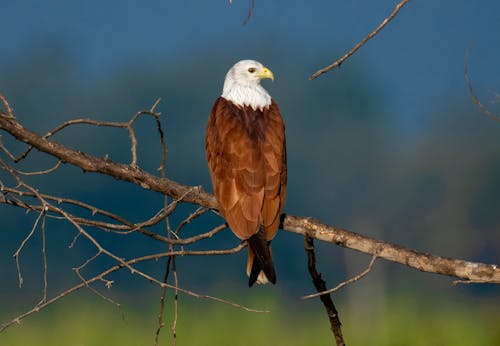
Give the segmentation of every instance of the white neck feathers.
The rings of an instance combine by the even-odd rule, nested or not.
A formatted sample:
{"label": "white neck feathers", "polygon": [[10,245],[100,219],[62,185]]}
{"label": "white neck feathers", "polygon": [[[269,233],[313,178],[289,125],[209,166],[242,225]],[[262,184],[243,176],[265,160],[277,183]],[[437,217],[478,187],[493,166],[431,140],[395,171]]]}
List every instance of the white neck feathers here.
{"label": "white neck feathers", "polygon": [[239,106],[250,106],[253,110],[262,109],[271,105],[271,97],[269,94],[259,83],[255,84],[251,83],[247,84],[243,83],[238,83],[232,76],[228,74],[224,83],[223,92],[221,96]]}

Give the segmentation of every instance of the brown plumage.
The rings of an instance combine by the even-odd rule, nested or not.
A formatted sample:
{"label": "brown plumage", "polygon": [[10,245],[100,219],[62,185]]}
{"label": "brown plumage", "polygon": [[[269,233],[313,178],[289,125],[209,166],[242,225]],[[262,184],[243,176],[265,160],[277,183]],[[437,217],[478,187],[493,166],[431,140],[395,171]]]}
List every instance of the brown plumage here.
{"label": "brown plumage", "polygon": [[286,164],[285,131],[284,124],[277,104],[272,99],[270,104],[261,108],[255,108],[245,105],[238,105],[222,96],[216,100],[210,115],[206,135],[206,153],[214,191],[219,203],[219,210],[236,236],[243,240],[248,240],[248,256],[247,271],[250,287],[256,281],[261,283],[277,281],[269,243],[275,236],[280,223],[280,216],[283,210],[285,200],[287,175]]}

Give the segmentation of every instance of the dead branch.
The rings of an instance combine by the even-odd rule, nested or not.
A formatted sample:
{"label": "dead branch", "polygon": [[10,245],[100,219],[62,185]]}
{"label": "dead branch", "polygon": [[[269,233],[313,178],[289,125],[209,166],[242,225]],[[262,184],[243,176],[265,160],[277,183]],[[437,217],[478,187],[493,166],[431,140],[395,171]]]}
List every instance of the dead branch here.
{"label": "dead branch", "polygon": [[316,270],[316,261],[313,238],[309,236],[305,236],[304,241],[305,250],[307,255],[307,263],[309,272],[313,283],[318,293],[321,293],[320,299],[326,311],[330,323],[330,327],[335,338],[337,346],[344,346],[345,344],[342,333],[340,320],[338,314],[338,312],[331,298],[330,294],[324,293],[327,291],[325,282],[322,278],[322,275]]}
{"label": "dead branch", "polygon": [[311,218],[286,215],[283,224],[284,229],[302,235],[308,235],[316,239],[332,243],[364,253],[408,266],[421,271],[439,274],[462,279],[478,283],[500,283],[500,267],[495,264],[488,264],[444,257],[429,254],[361,235],[357,233],[337,227],[324,224]]}
{"label": "dead branch", "polygon": [[[467,49],[464,58],[464,73],[467,87],[473,102],[477,106],[481,112],[491,119],[497,122],[500,122],[500,117],[492,113],[479,99],[475,93],[468,73],[467,66],[467,60],[469,53],[469,49]],[[497,103],[500,99],[500,95],[495,95],[495,100]]]}
{"label": "dead branch", "polygon": [[[108,274],[126,267],[130,272],[158,285],[162,288],[162,295],[164,299],[168,288],[174,290],[174,322],[172,328],[175,345],[178,313],[178,294],[183,293],[199,298],[217,301],[250,311],[258,311],[220,298],[196,293],[180,288],[175,265],[175,256],[194,256],[231,254],[239,251],[247,245],[243,244],[228,250],[210,250],[198,251],[184,250],[184,246],[210,237],[227,227],[222,225],[204,233],[197,234],[183,239],[179,236],[181,229],[195,219],[206,213],[209,209],[201,207],[186,217],[173,232],[170,226],[168,217],[182,201],[186,194],[194,189],[188,188],[185,193],[169,203],[166,193],[163,208],[147,220],[137,223],[132,222],[118,215],[77,200],[43,194],[24,180],[25,176],[37,174],[50,174],[63,164],[65,160],[58,160],[54,168],[36,172],[23,172],[16,169],[6,161],[0,158],[0,170],[7,172],[16,184],[10,187],[0,179],[0,203],[24,209],[28,212],[35,211],[38,215],[32,227],[14,255],[18,270],[20,285],[23,280],[19,258],[25,246],[39,228],[41,223],[43,267],[43,289],[41,301],[30,310],[0,327],[0,331],[30,315],[41,310],[60,299],[85,287],[101,298],[120,308],[119,304],[91,285],[99,281],[109,288],[113,285],[113,281],[106,278]],[[67,290],[52,299],[47,299],[47,272],[45,226],[46,218],[66,220],[75,228],[76,234],[70,246],[71,249],[79,238],[85,238],[96,248],[96,253],[73,270],[82,283]],[[139,257],[132,260],[125,260],[108,250],[95,239],[85,227],[93,228],[122,235],[137,232],[169,244],[169,252]],[[56,133],[70,126],[83,123],[96,126],[121,127],[129,132],[132,158],[129,166],[138,169],[136,152],[137,142],[132,125],[140,115],[149,114],[156,120],[162,149],[161,176],[165,177],[165,167],[167,150],[158,113],[153,112],[159,101],[157,101],[150,110],[137,112],[130,121],[123,123],[102,122],[86,119],[66,122],[43,136],[37,136],[48,141]],[[135,268],[133,264],[144,261],[156,261],[168,256],[165,276],[163,282],[148,274]],[[85,278],[81,271],[100,256],[106,256],[118,263],[108,270],[89,279]],[[28,147],[18,159],[0,141],[0,148],[14,164],[27,158],[30,152],[37,147],[27,142]],[[165,219],[167,237],[151,231],[149,227],[157,224]],[[9,114],[0,111],[0,117],[16,119],[7,101],[3,96],[0,100]],[[167,279],[171,264],[174,277],[174,285],[168,283]],[[78,207],[74,215],[65,211],[66,206]],[[104,221],[93,219],[97,215],[104,216],[112,221]],[[75,215],[82,211],[92,216],[82,217]],[[182,250],[176,251],[175,246],[180,246]],[[158,332],[162,325],[160,318]]]}
{"label": "dead branch", "polygon": [[[43,275],[43,289],[41,301],[31,309],[0,326],[1,331],[84,287],[103,299],[120,308],[119,303],[103,294],[94,286],[98,282],[109,288],[115,283],[106,277],[110,274],[124,268],[161,288],[160,305],[155,336],[155,344],[159,343],[159,334],[164,325],[163,317],[168,288],[173,291],[173,322],[171,327],[174,346],[177,338],[178,300],[180,293],[223,303],[249,311],[259,311],[216,297],[196,293],[180,287],[176,267],[176,258],[180,256],[206,256],[232,254],[242,250],[247,244],[243,244],[228,250],[184,250],[191,244],[211,237],[227,227],[225,223],[210,230],[185,237],[180,233],[186,225],[210,211],[216,212],[217,203],[214,197],[198,186],[185,186],[166,178],[166,161],[167,151],[160,120],[160,114],[155,112],[158,101],[149,110],[138,112],[127,122],[120,123],[80,119],[66,122],[44,135],[40,135],[24,127],[15,116],[6,98],[0,94],[0,101],[4,110],[0,110],[0,128],[28,146],[21,156],[17,157],[0,141],[0,152],[7,156],[6,160],[0,158],[0,171],[6,171],[14,185],[0,179],[0,203],[24,209],[28,212],[35,212],[36,217],[32,227],[14,255],[16,260],[20,284],[22,284],[21,266],[19,259],[25,245],[39,228],[42,237]],[[311,296],[319,296],[326,308],[338,345],[344,345],[337,312],[328,294],[367,275],[378,257],[424,271],[456,277],[456,283],[500,283],[500,271],[497,265],[493,265],[435,256],[371,238],[308,218],[289,215],[283,215],[282,229],[306,236],[309,269],[318,293]],[[148,219],[137,222],[133,222],[119,215],[78,200],[44,194],[25,180],[32,175],[48,175],[67,163],[88,171],[102,174],[138,185],[145,189],[161,193],[165,196],[163,207],[151,213]],[[70,249],[80,238],[91,243],[96,250],[94,255],[84,260],[81,265],[73,269],[81,282],[52,298],[47,297],[47,271],[45,222],[47,218],[67,221],[75,233]],[[118,127],[128,132],[130,140],[131,159],[129,164],[115,162],[107,157],[101,158],[68,147],[53,140],[54,134],[77,124],[96,126]],[[372,255],[372,261],[365,271],[327,291],[325,284],[316,270],[313,238],[332,243]],[[108,250],[90,233],[90,229],[114,233],[120,236],[137,233],[168,244],[168,252],[142,256],[127,260]],[[162,155],[161,165],[158,169],[161,173],[160,177],[142,170],[137,163],[137,141],[133,127],[134,122],[142,115],[150,115],[156,120]],[[57,159],[56,164],[49,169],[27,172],[16,169],[8,160],[14,163],[27,159],[33,148]],[[136,268],[135,263],[147,261],[158,261],[163,259],[166,263],[162,280]],[[107,257],[115,262],[113,266],[98,274],[90,274],[87,279],[81,272],[100,256]],[[191,203],[199,207],[188,215],[175,227],[171,227],[169,217],[181,203]],[[165,235],[149,229],[165,220]],[[66,208],[71,208],[72,213],[67,212]]]}
{"label": "dead branch", "polygon": [[112,160],[105,158],[99,158],[80,151],[69,148],[57,142],[45,138],[26,128],[14,118],[8,117],[3,114],[0,117],[0,129],[4,130],[8,132],[19,140],[24,142],[43,152],[47,153],[58,158],[64,163],[69,163],[82,169],[87,172],[95,172],[111,176],[117,179],[127,181],[153,191],[159,192],[177,199],[205,206],[212,209],[216,209],[217,203],[214,196],[206,192],[200,187],[194,187],[184,186],[172,181],[167,178],[160,178],[131,165],[113,162]]}
{"label": "dead branch", "polygon": [[341,64],[350,57],[359,49],[363,46],[371,39],[379,33],[388,23],[394,19],[404,5],[405,6],[410,0],[403,0],[399,3],[398,3],[392,12],[378,27],[359,42],[345,54],[339,59],[327,66],[319,70],[310,76],[308,80],[312,80],[329,71],[335,68],[340,67]]}
{"label": "dead branch", "polygon": [[[432,255],[375,239],[347,230],[321,223],[311,218],[285,215],[282,224],[284,230],[311,237],[365,253],[408,266],[422,271],[445,275],[477,283],[500,283],[500,265],[468,261]],[[0,129],[4,130],[23,142],[62,161],[79,167],[86,171],[101,173],[122,180],[134,183],[146,189],[153,190],[183,201],[212,209],[217,209],[217,203],[214,196],[204,191],[201,187],[185,186],[166,178],[160,178],[130,165],[113,162],[112,160],[99,158],[77,150],[71,149],[61,144],[47,139],[26,128],[18,122],[16,118],[4,113],[0,115]]]}
{"label": "dead branch", "polygon": [[[19,324],[22,320],[31,315],[42,310],[52,304],[77,291],[99,281],[107,281],[105,278],[110,274],[122,269],[131,267],[133,265],[141,262],[158,260],[167,257],[175,256],[224,255],[233,254],[242,250],[247,244],[241,244],[236,247],[226,250],[191,251],[181,251],[153,254],[132,259],[118,264],[83,282],[68,289],[56,296],[40,304],[0,326],[0,333],[9,327],[15,324]],[[155,279],[149,276],[150,281],[157,284],[161,287],[166,287],[179,290],[178,291],[196,298],[213,300],[222,303],[251,312],[269,312],[266,310],[257,310],[223,299],[203,294],[199,294],[189,290],[173,286]]]}
{"label": "dead branch", "polygon": [[316,293],[308,295],[302,297],[302,299],[309,299],[313,298],[327,294],[330,294],[350,284],[359,280],[367,275],[372,269],[377,258],[378,257],[374,255],[366,269],[359,274],[347,280],[342,282],[333,288],[331,289],[320,291]]}
{"label": "dead branch", "polygon": [[[250,20],[252,16],[254,7],[255,7],[255,0],[251,0],[251,3],[248,11],[247,16],[244,21],[243,24],[243,26],[246,26]],[[232,3],[232,0],[229,0],[229,4],[231,7]]]}
{"label": "dead branch", "polygon": [[[167,207],[162,209],[147,220],[137,223],[133,223],[118,215],[77,200],[44,194],[40,194],[44,199],[53,201],[59,204],[70,204],[86,209],[93,215],[100,214],[118,222],[112,223],[94,220],[80,217],[69,214],[78,223],[85,226],[91,226],[99,228],[106,231],[111,231],[120,234],[128,234],[132,232],[138,232],[159,241],[170,244],[185,245],[191,244],[203,239],[210,238],[228,226],[223,224],[207,232],[190,237],[181,239],[171,239],[160,234],[149,231],[146,227],[152,226],[157,224],[173,212],[182,199],[178,199],[171,202]],[[44,208],[42,205],[28,204],[16,199],[16,200],[4,198],[3,203],[29,210],[40,212]],[[36,195],[28,191],[22,191],[14,188],[4,187],[3,192],[13,195],[36,198]],[[50,205],[44,207],[53,213],[57,213],[57,209],[51,208]],[[190,220],[184,223],[182,226],[190,222],[193,218],[203,213],[199,212],[195,215],[192,215]],[[1,159],[0,166],[5,164]],[[47,217],[56,218],[53,214]],[[208,209],[203,208],[204,212]]]}
{"label": "dead branch", "polygon": [[255,7],[255,0],[251,0],[251,4],[249,9],[248,12],[247,16],[243,23],[244,26],[246,26],[250,20],[252,16],[254,7]]}

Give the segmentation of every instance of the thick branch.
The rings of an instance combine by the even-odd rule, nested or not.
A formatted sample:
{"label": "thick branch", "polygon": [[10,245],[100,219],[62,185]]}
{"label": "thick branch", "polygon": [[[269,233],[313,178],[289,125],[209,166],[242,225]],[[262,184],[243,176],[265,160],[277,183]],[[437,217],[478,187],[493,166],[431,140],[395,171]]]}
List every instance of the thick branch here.
{"label": "thick branch", "polygon": [[[384,242],[336,227],[324,224],[310,218],[286,215],[283,220],[283,229],[289,231],[303,235],[307,235],[319,240],[334,243],[338,245],[409,266],[422,271],[446,275],[473,282],[484,283],[500,283],[500,266],[441,257],[419,252],[400,246]],[[56,157],[66,163],[70,163],[87,171],[105,174],[121,180],[128,181],[147,189],[157,191],[183,201],[196,204],[213,209],[217,209],[217,203],[214,196],[206,192],[200,187],[192,187],[183,185],[165,178],[160,178],[134,167],[89,155],[83,152],[68,148],[56,142],[51,141],[23,127],[15,118],[5,114],[0,114],[0,128],[8,132],[18,139],[48,154]]]}
{"label": "thick branch", "polygon": [[0,118],[0,128],[8,132],[18,139],[32,146],[41,151],[49,154],[58,158],[64,163],[69,163],[78,167],[88,172],[96,172],[114,177],[114,178],[131,182],[147,189],[163,193],[174,198],[205,206],[213,209],[217,207],[217,203],[214,196],[203,191],[201,187],[190,187],[181,185],[166,178],[160,178],[127,164],[117,163],[105,158],[99,158],[77,150],[71,149],[57,142],[49,140],[22,126],[15,118],[2,115]]}
{"label": "thick branch", "polygon": [[304,235],[308,235],[316,239],[332,243],[368,254],[374,255],[380,258],[395,262],[423,271],[455,277],[462,278],[469,281],[480,283],[500,283],[500,269],[498,265],[494,265],[449,258],[437,256],[417,251],[401,246],[385,242],[358,234],[354,232],[333,226],[323,224],[314,219],[287,215],[284,220],[283,225],[285,230]]}

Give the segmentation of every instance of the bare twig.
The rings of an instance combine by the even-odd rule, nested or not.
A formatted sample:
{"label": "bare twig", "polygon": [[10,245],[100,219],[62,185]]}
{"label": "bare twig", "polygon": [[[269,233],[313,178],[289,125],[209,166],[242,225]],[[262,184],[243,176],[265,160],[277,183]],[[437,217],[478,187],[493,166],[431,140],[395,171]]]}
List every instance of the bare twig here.
{"label": "bare twig", "polygon": [[[133,126],[139,117],[145,115],[149,115],[158,121],[160,114],[155,112],[155,109],[161,100],[159,97],[149,110],[138,111],[129,121],[125,122],[99,121],[91,119],[85,118],[73,119],[65,122],[47,133],[43,137],[44,139],[48,139],[54,135],[67,127],[82,124],[91,125],[99,127],[110,127],[127,129],[131,144],[130,148],[131,154],[131,161],[130,165],[135,168],[137,168],[137,140]],[[29,153],[33,149],[33,145],[29,145],[25,152],[15,159],[16,163],[26,158]],[[4,96],[0,94],[0,96]]]}
{"label": "bare twig", "polygon": [[22,287],[23,283],[23,279],[22,274],[19,258],[21,252],[24,247],[29,240],[31,239],[35,232],[39,222],[42,218],[45,213],[46,212],[42,210],[37,217],[31,230],[21,243],[17,250],[16,251],[13,256],[15,259],[18,273],[18,277],[19,287]]}
{"label": "bare twig", "polygon": [[246,26],[250,20],[252,16],[254,7],[255,7],[255,0],[251,0],[251,4],[249,9],[248,12],[247,16],[243,23],[244,26]]}
{"label": "bare twig", "polygon": [[[175,289],[174,298],[174,316],[172,326],[173,345],[176,346],[177,336],[178,304],[179,283],[178,280],[175,256],[170,256],[166,262],[165,273],[163,283],[167,284],[171,266],[173,272]],[[166,178],[166,170],[167,148],[159,116],[155,116],[160,139],[160,145],[162,149],[162,157],[159,169],[161,173],[162,178]],[[160,299],[160,309],[158,317],[158,326],[155,335],[155,346],[158,345],[160,332],[164,326],[163,317],[167,290],[167,286],[162,286],[162,293]],[[170,242],[172,235],[178,238],[178,233],[183,226],[181,224],[176,232],[172,232],[169,216],[165,217],[165,224],[167,235]],[[164,196],[164,208],[167,208],[169,204],[167,195]],[[175,246],[171,241],[169,244],[169,248],[171,252],[175,251]],[[159,98],[156,104],[151,109],[151,113],[159,102]],[[176,200],[170,204],[176,203],[183,199],[181,198]]]}
{"label": "bare twig", "polygon": [[500,94],[496,93],[497,92],[492,92],[494,96],[493,100],[491,101],[493,104],[497,104],[500,103]]}
{"label": "bare twig", "polygon": [[[155,341],[154,346],[158,345],[159,339],[159,335],[161,331],[161,330],[165,325],[163,318],[165,303],[166,299],[167,287],[165,286],[161,288],[160,305],[158,316],[158,326],[155,333]],[[171,261],[172,257],[168,257],[165,267],[165,273],[163,281],[163,283],[167,284],[170,269]]]}
{"label": "bare twig", "polygon": [[184,226],[188,224],[196,218],[206,213],[209,209],[203,207],[199,207],[178,225],[177,229],[174,232],[175,237],[179,240],[179,236],[178,236],[180,231]]}
{"label": "bare twig", "polygon": [[48,169],[39,171],[27,172],[16,170],[17,173],[21,175],[29,176],[36,175],[42,175],[51,173],[58,169],[61,165],[63,163],[59,160],[54,166]]}
{"label": "bare twig", "polygon": [[345,286],[357,281],[367,275],[372,269],[377,258],[378,257],[374,255],[371,260],[369,264],[365,270],[359,274],[347,280],[342,282],[335,287],[334,288],[323,291],[308,295],[302,297],[302,299],[309,299],[317,297],[322,295],[329,294],[330,294],[344,287]]}
{"label": "bare twig", "polygon": [[42,247],[43,269],[43,291],[42,298],[39,304],[41,303],[45,303],[47,300],[47,289],[48,285],[47,278],[47,267],[48,269],[47,263],[46,242],[46,213],[43,213],[42,226],[41,224],[42,243]]}
{"label": "bare twig", "polygon": [[[171,256],[176,256],[223,255],[232,254],[241,251],[247,244],[241,244],[236,247],[226,250],[189,251],[181,251],[162,253],[144,256],[129,260],[118,264],[83,282],[68,289],[56,296],[16,317],[0,326],[0,333],[12,325],[20,323],[21,320],[39,311],[69,295],[97,281],[102,281],[110,274],[124,268],[128,268],[135,264],[146,261],[157,260]],[[223,299],[209,295],[199,294],[189,290],[184,289],[177,287],[178,291],[196,298],[212,300],[232,306],[246,311],[259,313],[270,312],[266,310],[257,310]],[[161,282],[150,276],[146,276],[148,280],[162,287],[175,288],[174,286]]]}
{"label": "bare twig", "polygon": [[341,64],[351,56],[360,48],[368,42],[372,38],[378,34],[392,19],[394,19],[404,5],[405,6],[410,0],[403,0],[399,3],[398,3],[392,12],[378,27],[359,42],[345,54],[342,57],[331,64],[319,70],[310,76],[309,79],[310,80],[314,79],[327,72],[335,68],[340,67]]}
{"label": "bare twig", "polygon": [[3,105],[5,110],[5,115],[8,117],[15,118],[13,110],[10,105],[6,97],[2,94],[0,94],[0,101]]}
{"label": "bare twig", "polygon": [[[137,223],[133,223],[115,214],[80,201],[71,199],[47,195],[48,194],[40,194],[44,199],[53,201],[59,204],[65,203],[77,206],[90,211],[94,215],[99,214],[110,218],[120,223],[117,224],[79,217],[69,214],[80,225],[97,227],[106,231],[112,230],[119,234],[128,234],[131,232],[138,232],[159,241],[166,243],[180,245],[186,245],[194,243],[200,240],[210,238],[221,231],[228,227],[225,223],[209,231],[186,238],[180,238],[172,239],[146,229],[146,227],[155,225],[173,212],[180,201],[178,199],[170,203],[167,208],[161,210],[147,220]],[[19,200],[7,199],[5,197],[0,202],[29,210],[33,210],[39,212],[45,208],[41,205],[29,204]],[[28,192],[6,187],[2,187],[4,192],[25,197],[37,197],[34,193]],[[195,214],[191,214],[191,219],[195,216],[200,216],[206,209],[202,208],[198,208]],[[58,211],[49,205],[45,207],[52,213],[56,213]],[[58,218],[53,215],[46,216],[52,218]]]}
{"label": "bare twig", "polygon": [[[76,274],[85,285],[85,287],[91,291],[93,293],[105,301],[112,304],[113,305],[120,309],[121,309],[121,304],[120,304],[111,298],[103,294],[93,287],[91,285],[81,274],[79,269],[82,267],[80,267],[75,269]],[[100,278],[100,282],[101,281],[105,282],[105,286],[108,288],[111,288],[113,281],[107,280],[103,279],[105,278]],[[93,259],[97,257],[95,256],[94,255]],[[87,265],[89,262],[88,260]]]}
{"label": "bare twig", "polygon": [[[188,244],[201,239],[210,237],[214,235],[209,232],[190,238],[176,240],[170,239],[159,234],[150,231],[144,228],[155,225],[164,219],[173,212],[181,200],[176,200],[169,204],[168,207],[161,210],[147,220],[137,223],[133,223],[120,216],[110,212],[80,201],[72,199],[53,196],[44,194],[40,194],[44,199],[53,201],[59,204],[69,204],[78,206],[91,212],[92,216],[99,214],[119,222],[118,224],[94,220],[73,216],[75,221],[82,225],[92,226],[106,230],[113,230],[117,233],[122,234],[127,234],[133,232],[138,232],[157,240],[167,243],[184,244]],[[35,197],[37,196],[30,192],[26,192],[6,187],[4,191],[22,196]],[[13,205],[23,208],[38,211],[42,209],[42,206],[18,203]],[[48,207],[50,212],[57,213],[58,210]],[[10,202],[6,199],[5,203]]]}
{"label": "bare twig", "polygon": [[[316,261],[313,238],[305,235],[304,242],[305,249],[307,256],[307,266],[313,283],[317,291],[321,293],[326,292],[326,284],[321,275],[316,268]],[[345,344],[342,333],[340,320],[335,306],[329,294],[323,293],[325,294],[320,295],[320,299],[326,311],[330,324],[331,329],[336,341],[336,346],[344,346]]]}
{"label": "bare twig", "polygon": [[[179,314],[179,283],[175,257],[171,257],[172,259],[172,263],[174,279],[174,284],[175,288],[174,293],[174,316],[172,324],[172,328],[173,345],[175,346],[176,345],[177,337],[177,325]],[[175,247],[171,245],[169,245],[173,248]]]}
{"label": "bare twig", "polygon": [[27,129],[14,119],[9,118],[4,116],[0,116],[0,129],[4,130],[10,133],[15,137],[40,150],[58,158],[65,163],[69,163],[89,172],[97,172],[111,176],[119,179],[128,181],[147,189],[163,193],[176,199],[184,196],[184,200],[206,206],[212,208],[216,208],[217,202],[213,196],[205,192],[199,187],[187,187],[177,184],[166,178],[160,178],[143,171],[136,167],[114,162],[112,160],[100,158],[64,146],[57,142],[51,141],[40,136],[34,132]]}
{"label": "bare twig", "polygon": [[[16,160],[15,156],[7,149],[3,143],[1,134],[0,136],[0,150],[4,152],[12,161]],[[1,93],[0,96],[2,96]]]}
{"label": "bare twig", "polygon": [[[481,112],[491,119],[497,122],[500,122],[500,116],[498,116],[492,113],[479,99],[475,93],[468,73],[467,66],[467,60],[469,53],[469,49],[467,49],[464,58],[464,73],[467,87],[471,96],[473,103],[479,108]],[[498,99],[498,94],[497,97]]]}

